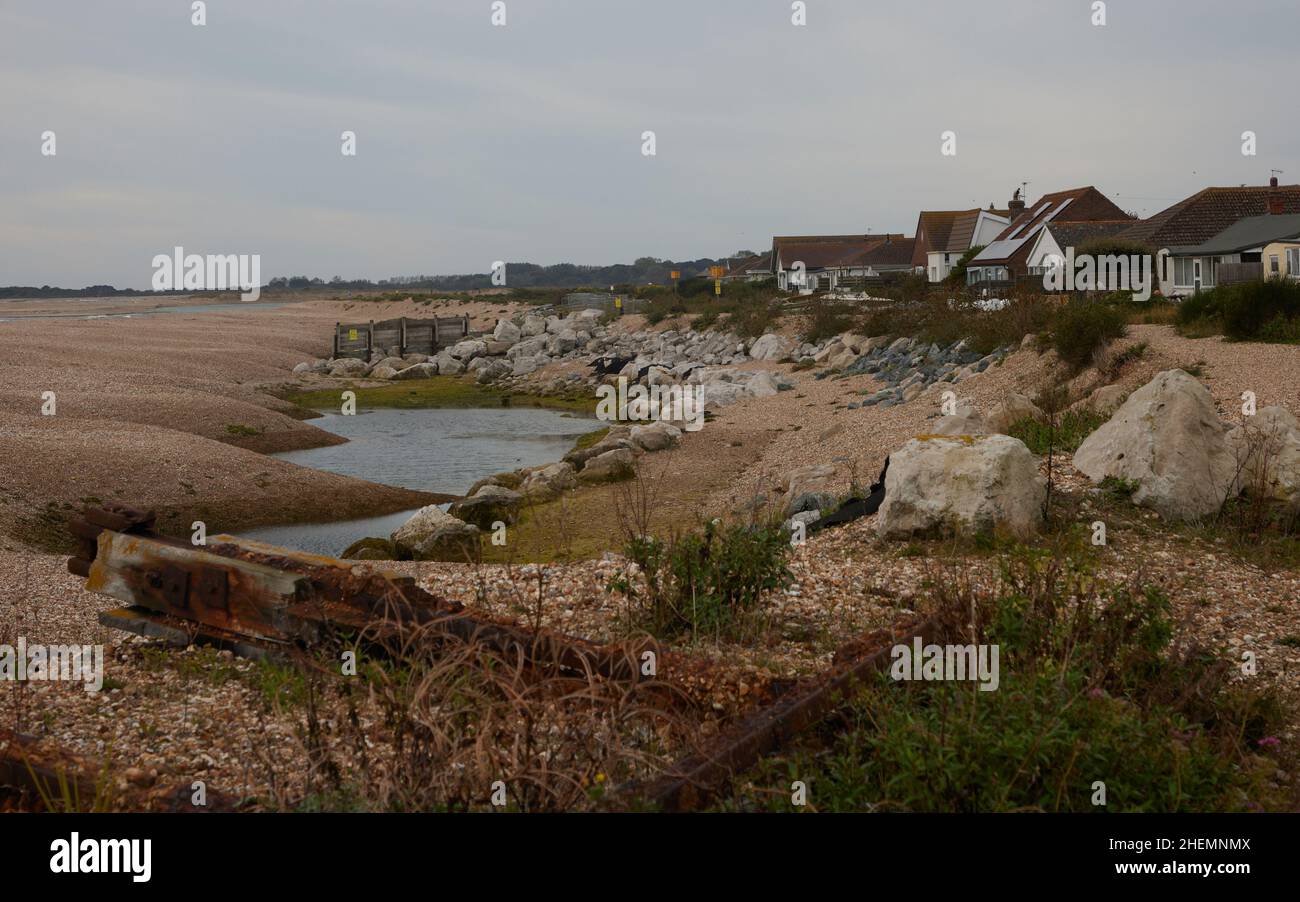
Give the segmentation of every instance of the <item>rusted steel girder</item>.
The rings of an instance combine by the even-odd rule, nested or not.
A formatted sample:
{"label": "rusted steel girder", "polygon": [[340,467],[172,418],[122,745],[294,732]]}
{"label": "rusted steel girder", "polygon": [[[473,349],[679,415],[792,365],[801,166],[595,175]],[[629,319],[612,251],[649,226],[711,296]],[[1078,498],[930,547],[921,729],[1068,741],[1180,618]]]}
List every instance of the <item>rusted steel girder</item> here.
{"label": "rusted steel girder", "polygon": [[720,793],[736,774],[744,772],[801,733],[825,720],[833,711],[843,706],[873,673],[886,671],[890,664],[893,645],[919,636],[927,643],[937,640],[942,629],[938,619],[931,618],[906,627],[892,629],[849,644],[836,655],[836,663],[827,671],[723,731],[705,750],[687,757],[651,783],[628,786],[619,794],[622,799],[636,799],[665,811],[689,811],[703,806]]}
{"label": "rusted steel girder", "polygon": [[505,655],[519,655],[532,666],[558,668],[578,675],[591,674],[622,681],[642,682],[641,663],[646,652],[655,653],[657,669],[663,666],[658,645],[650,640],[603,646],[547,630],[532,631],[469,613],[462,604],[437,597],[417,586],[411,577],[226,535],[212,536],[207,546],[197,547],[152,533],[153,514],[122,508],[102,512],[91,508],[70,529],[85,542],[81,555],[68,563],[72,573],[85,571],[87,589],[121,600],[141,612],[131,626],[132,611],[113,611],[106,623],[158,635],[179,624],[192,624],[226,643],[244,638],[272,644],[310,645],[346,632],[381,641],[410,626],[485,645]]}

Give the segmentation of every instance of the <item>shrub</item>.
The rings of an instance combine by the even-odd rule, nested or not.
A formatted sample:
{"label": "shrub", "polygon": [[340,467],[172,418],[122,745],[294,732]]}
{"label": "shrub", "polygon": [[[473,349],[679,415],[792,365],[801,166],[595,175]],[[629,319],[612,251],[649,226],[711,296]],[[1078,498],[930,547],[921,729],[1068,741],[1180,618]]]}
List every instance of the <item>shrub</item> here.
{"label": "shrub", "polygon": [[695,331],[706,331],[714,327],[717,323],[719,319],[719,311],[716,309],[710,309],[698,315],[691,323],[691,328]]}
{"label": "shrub", "polygon": [[970,261],[984,249],[986,245],[977,245],[964,252],[946,278],[946,284],[950,287],[965,287],[967,271]]}
{"label": "shrub", "polygon": [[1031,452],[1040,455],[1047,454],[1050,448],[1055,451],[1073,453],[1091,433],[1108,420],[1106,416],[1087,410],[1067,410],[1059,418],[1055,426],[1032,418],[1021,419],[1010,426],[1007,434],[1024,442]]}
{"label": "shrub", "polygon": [[772,301],[759,301],[738,306],[728,315],[725,325],[743,337],[758,337],[773,329],[780,317],[780,304]]}
{"label": "shrub", "polygon": [[1111,305],[1096,303],[1084,300],[1075,300],[1061,306],[1053,316],[1050,325],[1052,344],[1061,360],[1074,372],[1081,371],[1093,362],[1095,355],[1111,341],[1124,335],[1127,330],[1125,314]]}
{"label": "shrub", "polygon": [[685,635],[709,635],[720,638],[734,636],[745,627],[750,616],[759,610],[767,592],[783,587],[790,577],[785,560],[789,546],[780,527],[753,525],[716,525],[710,522],[701,533],[690,533],[667,540],[650,537],[632,538],[625,546],[625,555],[641,569],[643,586],[623,577],[612,582],[609,588],[626,596],[632,604],[633,625],[657,637],[669,639]]}
{"label": "shrub", "polygon": [[805,331],[802,337],[806,342],[817,344],[851,329],[854,323],[850,308],[831,302],[824,298],[817,298],[811,305]]}
{"label": "shrub", "polygon": [[[1006,562],[999,587],[989,592],[973,588],[975,581],[952,575],[932,580],[937,607],[959,641],[998,647],[999,686],[995,691],[980,691],[971,683],[951,679],[898,684],[884,674],[849,705],[837,734],[824,736],[825,747],[799,750],[765,764],[751,785],[804,779],[814,791],[820,810],[962,812],[1015,811],[1214,811],[1289,804],[1268,782],[1278,764],[1261,755],[1262,741],[1280,726],[1282,709],[1275,694],[1231,686],[1232,663],[1202,649],[1175,642],[1170,602],[1157,588],[1097,585],[1068,558],[1026,551]],[[742,796],[741,807],[789,805],[759,794],[753,802]],[[1107,808],[1094,805],[1094,780],[1105,781]]]}
{"label": "shrub", "polygon": [[1225,286],[1214,290],[1223,293],[1220,301],[1224,331],[1229,338],[1243,340],[1277,335],[1277,340],[1292,340],[1300,330],[1300,283],[1278,279],[1268,279]]}

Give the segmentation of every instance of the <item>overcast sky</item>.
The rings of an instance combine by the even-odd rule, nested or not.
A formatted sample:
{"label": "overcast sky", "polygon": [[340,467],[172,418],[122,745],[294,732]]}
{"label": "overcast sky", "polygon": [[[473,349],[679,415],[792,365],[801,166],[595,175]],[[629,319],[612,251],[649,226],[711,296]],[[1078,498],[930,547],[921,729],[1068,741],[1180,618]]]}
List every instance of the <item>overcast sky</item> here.
{"label": "overcast sky", "polygon": [[[1300,108],[1296,58],[1300,3],[1288,0],[1109,0],[1106,27],[1092,26],[1092,0],[807,0],[807,26],[791,25],[791,0],[506,0],[507,26],[493,27],[489,0],[208,0],[206,27],[191,25],[190,0],[0,0],[0,284],[149,287],[152,257],[180,244],[190,253],[260,253],[262,274],[361,277],[487,271],[493,260],[609,264],[647,255],[684,260],[770,246],[772,234],[913,232],[918,210],[1004,205],[1014,187],[1027,179],[1029,196],[1093,183],[1125,209],[1147,216],[1208,185],[1264,184],[1275,167],[1300,183]],[[1258,156],[1242,156],[1241,133],[1258,133]],[[57,156],[41,156],[41,133],[56,132]],[[356,157],[340,153],[343,130],[357,133]],[[945,130],[957,133],[956,157],[940,154]],[[643,157],[641,134],[655,131],[657,155]]]}

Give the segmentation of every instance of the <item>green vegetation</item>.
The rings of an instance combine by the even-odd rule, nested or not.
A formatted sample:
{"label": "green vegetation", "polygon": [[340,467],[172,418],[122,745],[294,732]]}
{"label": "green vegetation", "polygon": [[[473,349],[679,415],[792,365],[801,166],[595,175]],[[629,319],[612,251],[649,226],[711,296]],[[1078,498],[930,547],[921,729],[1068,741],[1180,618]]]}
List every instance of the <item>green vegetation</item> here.
{"label": "green vegetation", "polygon": [[610,589],[626,596],[631,606],[631,625],[662,639],[682,637],[733,638],[752,625],[752,616],[760,612],[766,593],[784,587],[790,577],[785,558],[790,546],[780,527],[742,524],[717,524],[709,522],[700,533],[688,533],[665,540],[652,537],[630,538],[624,554],[639,566],[645,579],[643,587],[624,577],[611,582]]}
{"label": "green vegetation", "polygon": [[1031,417],[1023,418],[1010,426],[1007,434],[1024,442],[1031,452],[1038,455],[1048,454],[1049,449],[1059,452],[1073,453],[1092,432],[1107,421],[1109,417],[1087,410],[1068,410],[1059,416],[1054,427],[1050,424]]}
{"label": "green vegetation", "polygon": [[809,310],[807,324],[802,337],[804,341],[815,344],[825,341],[853,328],[855,324],[854,307],[823,298],[818,298],[813,301]]}
{"label": "green vegetation", "polygon": [[1127,329],[1125,313],[1113,305],[1085,300],[1072,300],[1058,308],[1051,319],[1050,328],[1051,342],[1059,357],[1072,372],[1079,372],[1093,363],[1096,356],[1109,342],[1124,335]]}
{"label": "green vegetation", "polygon": [[245,437],[261,435],[264,431],[262,427],[253,427],[241,424],[226,424],[225,429],[228,434],[235,436]]}
{"label": "green vegetation", "polygon": [[[1286,807],[1287,802],[1269,782],[1279,763],[1269,758],[1282,724],[1282,707],[1274,694],[1229,683],[1233,663],[1210,651],[1176,641],[1169,602],[1158,588],[1138,586],[1098,586],[1064,560],[1028,553],[1007,561],[999,590],[981,594],[956,579],[934,587],[941,615],[970,643],[998,647],[998,689],[981,692],[976,682],[945,680],[898,683],[885,674],[854,698],[840,721],[797,749],[765,762],[746,782],[751,788],[807,782],[810,804],[820,811],[1007,812],[1012,811],[1236,811]],[[743,789],[727,808],[789,810],[789,795]],[[1099,805],[1097,781],[1104,783],[1105,806]],[[1091,603],[1099,592],[1105,603]]]}
{"label": "green vegetation", "polygon": [[956,288],[965,286],[969,263],[987,246],[978,244],[964,252],[948,275],[945,281],[948,286]]}
{"label": "green vegetation", "polygon": [[606,426],[579,436],[574,445],[574,450],[582,450],[596,444],[608,435],[610,427]]}
{"label": "green vegetation", "polygon": [[447,376],[436,376],[428,379],[401,381],[368,387],[359,387],[352,383],[337,388],[287,393],[285,398],[305,408],[316,409],[337,409],[341,403],[341,392],[346,389],[357,392],[357,408],[487,408],[505,406],[540,407],[594,414],[597,399],[581,390],[566,396],[548,396],[512,394],[493,387],[480,385],[469,379]]}
{"label": "green vegetation", "polygon": [[1195,295],[1183,301],[1178,310],[1177,321],[1179,332],[1188,337],[1202,337],[1221,333],[1232,340],[1290,343],[1300,342],[1300,283],[1290,280],[1268,279],[1221,286]]}

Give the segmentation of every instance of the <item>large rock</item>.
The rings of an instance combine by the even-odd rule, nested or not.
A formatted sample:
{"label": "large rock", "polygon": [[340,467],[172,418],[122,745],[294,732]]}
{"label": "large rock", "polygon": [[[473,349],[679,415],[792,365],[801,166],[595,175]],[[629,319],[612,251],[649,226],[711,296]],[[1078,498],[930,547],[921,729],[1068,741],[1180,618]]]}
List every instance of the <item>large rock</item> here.
{"label": "large rock", "polygon": [[519,326],[509,320],[503,319],[498,321],[493,332],[494,340],[508,342],[513,344],[519,341],[522,336],[522,332]]}
{"label": "large rock", "polygon": [[590,483],[597,482],[617,481],[631,477],[634,473],[634,454],[625,447],[603,453],[586,461],[578,476],[581,481]]}
{"label": "large rock", "polygon": [[533,314],[525,315],[520,329],[522,336],[527,337],[540,335],[546,332],[546,320],[542,317]]}
{"label": "large rock", "polygon": [[831,509],[837,504],[837,468],[832,464],[815,464],[795,468],[787,472],[778,483],[782,496],[781,507],[785,518],[800,512]]}
{"label": "large rock", "polygon": [[744,388],[750,396],[758,398],[770,397],[779,393],[777,378],[771,372],[758,372],[749,377],[744,384]]}
{"label": "large rock", "polygon": [[984,419],[987,432],[1005,434],[1012,425],[1024,419],[1044,420],[1044,412],[1026,396],[1018,393],[1011,393],[992,408]]}
{"label": "large rock", "polygon": [[1226,439],[1235,462],[1240,470],[1239,486],[1242,491],[1300,505],[1300,421],[1283,407],[1269,406],[1258,410],[1256,414],[1229,432]]}
{"label": "large rock", "polygon": [[356,358],[339,358],[331,361],[329,372],[330,376],[359,376],[365,373],[369,366],[366,362]]}
{"label": "large rock", "polygon": [[400,381],[429,378],[437,375],[439,371],[438,365],[431,363],[420,363],[406,368],[393,374],[389,379]]}
{"label": "large rock", "polygon": [[540,502],[551,501],[564,491],[574,488],[577,482],[573,465],[567,462],[558,462],[534,470],[526,476],[520,487],[520,491],[529,501]]}
{"label": "large rock", "polygon": [[467,363],[475,357],[482,356],[487,352],[486,342],[478,339],[466,339],[452,346],[448,352],[452,357]]}
{"label": "large rock", "polygon": [[1137,483],[1132,499],[1135,504],[1153,509],[1168,520],[1194,520],[1219,511],[1236,477],[1235,461],[1208,390],[1199,381],[1180,369],[1159,373],[1151,382],[1134,392],[1109,421],[1090,435],[1074,454],[1074,466],[1097,484],[1109,476]]}
{"label": "large rock", "polygon": [[476,383],[484,384],[492,382],[512,374],[514,365],[506,361],[498,359],[488,359],[486,364],[477,369]]}
{"label": "large rock", "polygon": [[654,452],[671,448],[680,438],[683,432],[676,427],[666,422],[659,422],[648,425],[642,426],[633,426],[630,432],[630,440],[648,452]]}
{"label": "large rock", "polygon": [[546,353],[549,343],[549,336],[539,335],[524,339],[510,348],[505,354],[510,359],[535,356]]}
{"label": "large rock", "polygon": [[1047,481],[1038,473],[1037,459],[1021,441],[1002,435],[950,437],[925,437],[911,440],[891,456],[885,483],[885,498],[879,510],[877,529],[881,538],[904,538],[919,534],[954,533],[963,535],[1005,533],[1026,539],[1042,526]]}
{"label": "large rock", "polygon": [[530,374],[549,363],[549,358],[544,355],[536,356],[522,356],[514,358],[511,370],[511,375],[516,376],[521,376]]}
{"label": "large rock", "polygon": [[981,435],[1002,430],[993,430],[989,428],[984,418],[979,414],[978,410],[968,403],[963,403],[956,406],[955,413],[939,417],[929,429],[930,434],[947,436],[968,435]]}
{"label": "large rock", "polygon": [[459,360],[444,350],[438,354],[435,359],[435,364],[438,368],[438,372],[442,375],[454,376],[462,374],[465,370],[465,365]]}
{"label": "large rock", "polygon": [[562,355],[571,352],[577,348],[579,340],[577,334],[570,330],[565,329],[553,335],[549,341],[548,350],[552,355]]}
{"label": "large rock", "polygon": [[435,505],[429,505],[419,510],[405,523],[392,533],[391,538],[399,553],[416,560],[442,560],[463,562],[476,559],[480,551],[479,528],[445,512]]}
{"label": "large rock", "polygon": [[451,515],[486,530],[492,530],[495,522],[515,523],[524,497],[521,493],[504,487],[489,484],[481,487],[473,495],[451,505],[448,511]]}
{"label": "large rock", "polygon": [[400,555],[394,543],[389,539],[369,537],[358,540],[346,548],[339,557],[345,560],[398,560]]}
{"label": "large rock", "polygon": [[788,357],[793,349],[793,343],[778,334],[768,333],[755,340],[749,351],[750,356],[754,359],[775,361]]}
{"label": "large rock", "polygon": [[[369,378],[389,380],[397,376],[398,372],[392,366],[381,364],[372,369],[369,374]],[[428,366],[428,364],[422,364],[422,366]]]}

